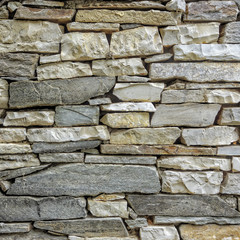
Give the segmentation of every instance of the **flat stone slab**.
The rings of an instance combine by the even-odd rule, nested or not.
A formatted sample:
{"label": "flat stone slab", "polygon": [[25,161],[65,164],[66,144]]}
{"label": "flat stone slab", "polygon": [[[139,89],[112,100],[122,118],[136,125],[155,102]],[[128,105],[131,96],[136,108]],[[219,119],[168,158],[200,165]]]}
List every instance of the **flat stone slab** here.
{"label": "flat stone slab", "polygon": [[169,53],[164,53],[166,54],[160,54],[151,56],[144,59],[145,63],[150,63],[159,62],[163,62],[169,60],[171,57],[172,59],[173,54]]}
{"label": "flat stone slab", "polygon": [[218,147],[217,150],[217,155],[224,156],[240,156],[240,146],[236,146],[232,145],[234,146],[228,146]]}
{"label": "flat stone slab", "polygon": [[32,150],[30,145],[29,144],[15,143],[0,143],[0,154],[21,154],[32,153]]}
{"label": "flat stone slab", "polygon": [[56,197],[43,198],[21,197],[16,197],[8,196],[6,197],[0,197],[1,213],[0,221],[6,222],[29,221],[45,220],[64,219],[84,218],[87,215],[86,210],[86,200],[83,198],[61,197],[55,198]]}
{"label": "flat stone slab", "polygon": [[26,140],[26,129],[24,128],[0,128],[0,142],[5,143],[21,142]]}
{"label": "flat stone slab", "polygon": [[84,162],[84,153],[46,153],[44,154],[40,154],[39,157],[41,162],[46,163],[67,163],[80,162]]}
{"label": "flat stone slab", "polygon": [[147,227],[148,225],[147,219],[145,218],[137,218],[135,219],[126,219],[125,221],[127,225],[130,229],[138,229],[142,227]]}
{"label": "flat stone slab", "polygon": [[191,217],[189,216],[200,217],[206,217],[210,216],[221,217],[240,217],[240,213],[231,207],[227,204],[221,198],[217,196],[199,195],[177,195],[161,194],[156,195],[128,195],[127,199],[134,210],[138,215],[158,216]]}
{"label": "flat stone slab", "polygon": [[30,232],[32,228],[32,227],[31,223],[1,223],[0,229],[0,233],[2,234],[17,233],[23,233]]}
{"label": "flat stone slab", "polygon": [[240,125],[240,108],[238,107],[230,108],[232,107],[226,107],[228,108],[223,108],[220,116],[218,120],[218,124],[223,125]]}
{"label": "flat stone slab", "polygon": [[117,80],[117,82],[128,82],[132,83],[134,82],[138,82],[142,83],[150,81],[151,79],[147,77],[133,76],[129,76],[125,75],[127,76],[119,76]]}
{"label": "flat stone slab", "polygon": [[221,189],[221,193],[226,194],[234,194],[239,195],[240,193],[240,185],[239,187],[240,174],[238,173],[227,173],[227,174],[222,185]]}
{"label": "flat stone slab", "polygon": [[40,56],[40,64],[44,64],[51,63],[61,62],[61,58],[60,54],[56,54],[54,55],[46,55]]}
{"label": "flat stone slab", "polygon": [[[86,165],[79,163],[74,163],[72,164],[60,165],[53,167],[51,167],[38,173],[21,178],[16,179],[7,193],[11,195],[23,195],[46,196],[59,196],[63,195],[78,196],[90,195],[93,196],[102,193],[129,192],[156,193],[160,191],[160,186],[158,173],[154,167],[137,166],[99,165],[101,164],[90,165]],[[46,186],[43,189],[42,186]]]}
{"label": "flat stone slab", "polygon": [[40,0],[24,0],[23,3],[24,7],[26,4],[26,6],[30,5],[31,6],[39,6],[54,7],[64,7],[64,2],[56,1]]}
{"label": "flat stone slab", "polygon": [[39,229],[46,230],[58,233],[63,233],[63,234],[79,236],[84,237],[95,237],[102,236],[123,237],[127,237],[128,233],[123,223],[121,218],[89,218],[85,219],[60,221],[39,221],[34,223],[34,227]]}
{"label": "flat stone slab", "polygon": [[[11,108],[22,108],[38,106],[52,106],[59,105],[76,104],[80,104],[88,100],[92,97],[102,95],[109,91],[113,87],[115,83],[115,79],[110,77],[92,77],[88,78],[80,78],[68,80],[53,80],[38,82],[16,82],[10,84],[10,99],[9,103]],[[37,90],[38,94],[35,94]]]}

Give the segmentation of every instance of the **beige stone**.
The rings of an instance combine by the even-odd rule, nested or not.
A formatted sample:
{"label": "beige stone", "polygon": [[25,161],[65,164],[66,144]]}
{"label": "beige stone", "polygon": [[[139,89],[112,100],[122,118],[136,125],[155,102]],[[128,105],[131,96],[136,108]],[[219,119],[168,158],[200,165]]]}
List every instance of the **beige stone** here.
{"label": "beige stone", "polygon": [[0,142],[8,143],[15,142],[20,142],[26,140],[26,129],[24,128],[0,128]]}
{"label": "beige stone", "polygon": [[132,75],[140,75],[144,76],[148,73],[143,64],[142,60],[139,58],[128,58],[126,59],[106,60],[96,60],[92,62],[92,67],[93,75],[100,76],[113,76]]}
{"label": "beige stone", "polygon": [[91,32],[83,33],[76,32],[74,33],[68,33],[63,35],[61,42],[61,59],[64,61],[72,60],[75,61],[84,61],[88,60],[106,58],[106,57],[109,52],[109,46],[107,38],[105,33],[95,33]]}
{"label": "beige stone", "polygon": [[123,101],[132,101],[155,102],[159,102],[162,91],[164,88],[164,83],[117,83],[114,88],[113,90],[113,94]]}
{"label": "beige stone", "polygon": [[226,107],[228,108],[223,108],[223,109],[220,116],[218,120],[218,124],[221,125],[240,125],[240,108],[238,107],[230,108],[232,107]]}
{"label": "beige stone", "polygon": [[149,113],[141,113],[133,112],[131,113],[109,113],[103,116],[100,121],[104,124],[112,128],[127,128],[144,127],[148,127],[150,126],[149,119]]}
{"label": "beige stone", "polygon": [[221,172],[205,171],[207,172],[183,172],[169,171],[165,171],[160,173],[160,175],[162,179],[162,190],[163,192],[172,193],[177,193],[200,194],[218,194],[220,191],[220,186],[223,179],[223,173]]}
{"label": "beige stone", "polygon": [[232,171],[235,172],[240,172],[240,157],[233,157],[232,160]]}
{"label": "beige stone", "polygon": [[60,54],[56,54],[54,55],[40,56],[40,64],[54,63],[62,61],[61,60],[61,56]]}
{"label": "beige stone", "polygon": [[61,62],[59,63],[45,64],[40,66],[37,68],[37,72],[38,80],[58,79],[74,78],[78,77],[87,76],[91,76],[92,72],[89,64],[85,63],[77,62]]}
{"label": "beige stone", "polygon": [[175,127],[170,127],[168,128],[138,128],[126,130],[118,130],[111,133],[110,142],[112,144],[147,144],[151,145],[158,144],[173,144],[180,136],[181,131],[179,128]]}
{"label": "beige stone", "polygon": [[111,38],[110,51],[113,57],[116,58],[136,56],[144,56],[151,55],[164,52],[163,51],[162,42],[160,37],[159,32],[157,27],[138,27],[140,28],[136,28],[113,33]]}
{"label": "beige stone", "polygon": [[0,154],[20,154],[31,153],[32,151],[31,146],[28,144],[9,143],[0,143]]}
{"label": "beige stone", "polygon": [[56,7],[64,7],[64,2],[56,1],[40,0],[24,0],[23,3],[23,5],[38,6]]}
{"label": "beige stone", "polygon": [[8,19],[9,18],[9,14],[8,10],[6,6],[4,6],[0,8],[0,19]]}
{"label": "beige stone", "polygon": [[0,107],[1,109],[8,108],[8,82],[6,80],[0,79]]}
{"label": "beige stone", "polygon": [[101,194],[93,199],[96,201],[113,201],[123,199],[125,198],[125,194],[121,193],[117,194]]}
{"label": "beige stone", "polygon": [[18,7],[22,6],[21,2],[13,1],[14,2],[11,1],[9,2],[8,3],[7,7],[8,9],[11,13],[15,11],[15,9],[16,11]]}
{"label": "beige stone", "polygon": [[142,83],[150,81],[151,79],[147,77],[131,76],[119,76],[117,80],[119,82],[140,82]]}
{"label": "beige stone", "polygon": [[230,103],[239,103],[240,101],[240,92],[237,90],[219,89],[214,89],[216,90],[207,91],[206,94],[206,98],[208,103],[219,103],[223,104]]}
{"label": "beige stone", "polygon": [[240,188],[239,184],[240,178],[240,173],[227,173],[222,184],[221,189],[221,193],[224,194],[232,194],[239,195],[240,193]]}
{"label": "beige stone", "polygon": [[146,11],[141,11],[129,10],[125,11],[117,10],[109,10],[105,9],[97,10],[99,9],[95,9],[91,10],[78,10],[75,21],[80,22],[97,22],[120,23],[137,23],[147,25],[154,25],[161,26],[172,25],[176,25],[179,21],[180,23],[181,13],[170,12],[154,10]]}
{"label": "beige stone", "polygon": [[[6,192],[11,186],[11,182],[9,181],[0,180],[0,187],[3,192]],[[2,230],[1,228],[0,231]]]}
{"label": "beige stone", "polygon": [[186,11],[186,4],[185,0],[173,0],[169,1],[166,5],[166,9],[169,11],[173,11],[184,12]]}
{"label": "beige stone", "polygon": [[210,224],[208,225],[199,226],[193,225],[182,225],[180,226],[180,230],[181,236],[183,240],[231,240],[235,240],[240,239],[240,225],[225,225],[221,226],[214,224]]}
{"label": "beige stone", "polygon": [[84,153],[81,153],[78,152],[74,153],[51,153],[39,154],[39,158],[42,163],[69,163],[80,162],[84,162]]}
{"label": "beige stone", "polygon": [[154,55],[149,57],[144,60],[146,63],[161,62],[169,60],[171,57],[172,59],[173,54],[169,53],[165,53],[165,54]]}

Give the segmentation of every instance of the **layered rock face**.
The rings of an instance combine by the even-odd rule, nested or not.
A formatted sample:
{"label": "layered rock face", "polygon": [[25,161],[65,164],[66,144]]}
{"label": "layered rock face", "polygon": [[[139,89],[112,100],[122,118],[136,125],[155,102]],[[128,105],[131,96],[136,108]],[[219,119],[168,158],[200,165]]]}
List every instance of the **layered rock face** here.
{"label": "layered rock face", "polygon": [[240,240],[240,70],[240,35],[239,0],[151,0],[147,1],[103,0],[23,0],[19,1],[0,1],[0,239],[7,240]]}

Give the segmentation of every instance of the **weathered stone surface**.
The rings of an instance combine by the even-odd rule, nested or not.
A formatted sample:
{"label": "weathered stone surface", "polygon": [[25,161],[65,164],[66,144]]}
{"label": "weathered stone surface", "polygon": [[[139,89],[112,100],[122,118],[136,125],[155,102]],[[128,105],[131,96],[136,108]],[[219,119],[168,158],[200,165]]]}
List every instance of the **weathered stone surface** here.
{"label": "weathered stone surface", "polygon": [[29,144],[13,143],[0,143],[0,154],[21,154],[30,153],[32,152],[31,148]]}
{"label": "weathered stone surface", "polygon": [[104,32],[110,34],[110,33],[119,31],[120,25],[119,23],[100,23],[102,22],[96,23],[86,23],[72,22],[67,24],[67,28],[69,32],[81,31],[81,32],[85,31],[98,32]]}
{"label": "weathered stone surface", "polygon": [[134,101],[155,102],[159,102],[162,91],[164,88],[164,83],[117,83],[114,88],[113,90],[113,94],[123,101]]}
{"label": "weathered stone surface", "polygon": [[214,224],[199,226],[190,225],[186,224],[188,225],[182,225],[180,226],[180,230],[181,236],[183,240],[190,240],[194,239],[203,240],[208,240],[212,239],[219,240],[229,239],[230,240],[239,239],[240,237],[240,225],[230,226],[232,225],[220,226]]}
{"label": "weathered stone surface", "polygon": [[202,172],[204,171],[198,172],[183,172],[169,171],[165,171],[160,174],[161,175],[162,183],[162,190],[163,192],[172,193],[177,193],[200,194],[218,194],[220,191],[220,186],[223,179],[223,173],[221,172],[208,171]]}
{"label": "weathered stone surface", "polygon": [[43,9],[33,8],[23,7],[19,7],[17,10],[16,14],[14,15],[14,19],[34,20],[45,20],[54,22],[58,23],[63,24],[70,22],[71,22],[72,19],[75,13],[75,10],[71,9]]}
{"label": "weathered stone surface", "polygon": [[173,226],[150,226],[146,227],[142,227],[140,230],[140,234],[141,240],[178,240],[180,239],[178,233],[177,229]]}
{"label": "weathered stone surface", "polygon": [[156,193],[160,191],[160,187],[158,173],[154,167],[136,166],[100,165],[86,165],[79,163],[72,164],[60,165],[53,167],[51,167],[38,173],[21,178],[16,179],[9,190],[7,194],[22,195],[49,196],[54,196],[69,195],[73,196],[96,195],[100,193],[129,192]]}
{"label": "weathered stone surface", "polygon": [[166,46],[170,46],[178,44],[190,44],[197,43],[195,44],[206,43],[210,43],[217,42],[219,37],[219,23],[201,23],[197,24],[187,24],[175,26],[170,26],[163,28],[160,29],[161,34],[163,41],[163,45]]}
{"label": "weathered stone surface", "polygon": [[116,10],[110,10],[104,9],[102,10],[94,9],[92,10],[78,10],[75,21],[80,22],[97,22],[120,23],[137,23],[147,25],[155,25],[160,26],[171,25],[175,25],[179,22],[181,17],[181,13],[170,12],[154,10],[146,11],[140,11],[130,10],[126,11]]}
{"label": "weathered stone surface", "polygon": [[228,158],[207,157],[182,156],[176,157],[177,156],[172,156],[168,157],[162,157],[157,161],[158,167],[163,168],[177,169],[184,170],[208,170],[210,169],[215,170],[230,171],[231,169],[231,160]]}
{"label": "weathered stone surface", "polygon": [[64,2],[56,1],[39,0],[38,0],[24,0],[23,3],[23,5],[37,6],[41,6],[56,7],[62,7],[64,6]]}
{"label": "weathered stone surface", "polygon": [[[144,56],[151,55],[164,52],[163,51],[162,42],[160,37],[159,32],[157,27],[138,27],[140,28],[131,29],[113,33],[111,38],[110,51],[113,57],[119,58],[123,57],[138,56]],[[136,43],[137,40],[137,45]]]}
{"label": "weathered stone surface", "polygon": [[238,22],[230,22],[232,23],[227,23],[227,24],[223,26],[223,28],[221,32],[221,36],[219,40],[219,43],[232,43],[236,44],[240,43],[240,29],[239,31],[240,23]]}
{"label": "weathered stone surface", "polygon": [[109,46],[107,38],[105,33],[95,33],[91,32],[83,33],[84,32],[79,33],[75,32],[76,33],[68,33],[63,35],[61,42],[61,59],[64,61],[68,60],[79,61],[84,61],[88,60],[106,58],[106,57],[109,52]]}
{"label": "weathered stone surface", "polygon": [[181,138],[181,142],[189,146],[198,145],[206,146],[223,145],[229,145],[233,142],[238,141],[239,137],[238,129],[234,127],[222,126],[213,126],[215,127],[193,129],[183,129]]}
{"label": "weathered stone surface", "polygon": [[83,149],[91,149],[96,147],[100,145],[101,141],[97,140],[93,141],[79,141],[75,142],[57,143],[34,143],[32,146],[33,152],[36,153],[69,153],[77,151]]}
{"label": "weathered stone surface", "polygon": [[140,113],[135,112],[131,113],[109,113],[103,116],[100,121],[104,124],[111,127],[112,128],[126,128],[145,127],[149,127],[149,113]]}
{"label": "weathered stone surface", "polygon": [[240,61],[240,44],[191,44],[189,45],[177,45],[173,47],[174,55],[174,60],[179,61],[201,61],[205,60],[212,61]]}
{"label": "weathered stone surface", "polygon": [[240,156],[240,146],[225,146],[224,147],[220,147],[216,148],[218,149],[217,151],[217,155],[228,156]]}
{"label": "weathered stone surface", "polygon": [[112,76],[133,75],[147,75],[147,71],[144,66],[142,60],[139,58],[126,58],[126,59],[106,60],[96,60],[92,62],[92,69],[93,75],[100,76]]}
{"label": "weathered stone surface", "polygon": [[84,153],[51,153],[41,154],[39,156],[41,162],[48,163],[53,163],[58,162],[65,163],[80,162],[84,162]]}
{"label": "weathered stone surface", "polygon": [[59,62],[61,63],[56,63],[41,65],[37,67],[37,72],[38,80],[58,79],[75,78],[85,76],[91,76],[92,72],[89,64],[85,63],[77,62]]}
{"label": "weathered stone surface", "polygon": [[169,11],[173,11],[184,12],[186,11],[186,4],[185,0],[173,0],[169,1],[166,5],[166,9]]}
{"label": "weathered stone surface", "polygon": [[121,24],[120,27],[121,30],[125,30],[132,29],[144,26],[142,24],[130,23],[124,23],[126,24]]}
{"label": "weathered stone surface", "polygon": [[92,127],[83,127],[61,128],[34,128],[28,129],[27,133],[27,137],[30,142],[66,142],[86,140],[107,140],[110,138],[108,130],[106,126],[96,126]]}
{"label": "weathered stone surface", "polygon": [[240,172],[240,158],[238,157],[233,157],[232,160],[232,168],[233,172]]}
{"label": "weathered stone surface", "polygon": [[61,60],[61,55],[59,54],[54,54],[56,55],[52,55],[40,56],[40,64],[54,63],[62,61]]}
{"label": "weathered stone surface", "polygon": [[113,201],[123,199],[125,198],[125,194],[121,193],[117,194],[101,194],[96,197],[94,197],[94,200],[99,201]]}
{"label": "weathered stone surface", "polygon": [[147,227],[148,225],[147,219],[145,218],[137,218],[133,220],[125,220],[125,221],[127,225],[130,229],[138,229],[142,227]]}
{"label": "weathered stone surface", "polygon": [[30,232],[31,228],[32,228],[31,223],[1,223],[0,229],[0,233],[2,234],[13,233],[23,233]]}
{"label": "weathered stone surface", "polygon": [[117,130],[112,132],[110,138],[110,143],[113,144],[147,144],[151,145],[158,144],[172,144],[180,137],[181,131],[179,128],[175,127],[171,127],[167,128],[138,128],[126,130]]}
{"label": "weathered stone surface", "polygon": [[121,218],[89,218],[85,219],[76,220],[54,221],[43,221],[35,222],[33,227],[45,230],[49,230],[55,232],[84,237],[95,237],[102,236],[123,237],[128,236],[128,233],[123,223]]}
{"label": "weathered stone surface", "polygon": [[120,82],[138,82],[142,83],[150,81],[151,79],[146,77],[132,76],[119,76],[117,81]]}
{"label": "weathered stone surface", "polygon": [[218,124],[223,125],[240,125],[240,108],[237,107],[233,108],[227,107],[229,108],[223,108],[223,109],[220,116],[218,120]]}
{"label": "weathered stone surface", "polygon": [[35,155],[31,154],[23,155],[18,154],[20,155],[0,155],[0,171],[8,169],[13,169],[25,167],[36,166],[40,165],[40,163],[38,159]]}
{"label": "weathered stone surface", "polygon": [[6,143],[21,142],[25,140],[26,140],[26,129],[24,128],[0,128],[0,142]]}
{"label": "weathered stone surface", "polygon": [[4,6],[0,8],[0,19],[8,19],[9,17],[9,13],[6,6]]}
{"label": "weathered stone surface", "polygon": [[221,198],[222,199],[230,206],[235,209],[239,208],[237,206],[237,198],[235,196],[227,195],[222,195],[220,196]]}
{"label": "weathered stone surface", "polygon": [[222,185],[221,189],[221,193],[226,194],[240,194],[240,188],[239,184],[240,178],[240,174],[238,173],[227,173],[227,174]]}
{"label": "weathered stone surface", "polygon": [[[125,145],[103,144],[105,145],[101,145],[101,153],[106,154],[120,154],[141,155],[197,155],[195,156],[202,155],[207,155],[211,156],[216,154],[216,150],[215,148],[193,147],[187,147],[183,145],[158,145],[154,146],[142,145]],[[240,148],[239,151],[240,153]]]}
{"label": "weathered stone surface", "polygon": [[168,53],[164,53],[166,54],[161,54],[152,56],[145,59],[144,61],[147,63],[149,63],[160,62],[169,60],[173,55],[174,54]]}
{"label": "weathered stone surface", "polygon": [[20,221],[20,222],[25,221],[47,220],[54,219],[66,219],[81,218],[86,217],[86,200],[83,198],[61,197],[55,198],[56,197],[43,198],[21,197],[16,197],[8,196],[6,197],[0,197],[1,213],[1,218],[0,216],[1,221],[9,222]]}
{"label": "weathered stone surface", "polygon": [[239,212],[232,208],[227,204],[219,197],[214,195],[177,195],[161,194],[156,195],[129,195],[127,198],[130,204],[135,211],[138,215],[161,216],[172,216],[179,217],[181,216],[188,217],[186,216],[203,217],[213,216],[218,217],[240,217]]}
{"label": "weathered stone surface", "polygon": [[111,104],[112,102],[110,98],[96,98],[94,99],[89,99],[88,101],[90,105],[98,105],[107,104]]}
{"label": "weathered stone surface", "polygon": [[54,124],[54,117],[55,113],[54,111],[40,110],[38,111],[28,111],[20,112],[22,111],[16,112],[8,111],[5,118],[4,117],[4,121],[3,125],[6,126],[40,126],[50,126]]}
{"label": "weathered stone surface", "polygon": [[208,82],[239,82],[240,67],[240,63],[227,63],[207,62],[203,62],[199,63],[193,62],[195,63],[154,63],[150,65],[150,76],[153,81],[160,80],[180,79],[192,82],[197,82],[201,83]]}
{"label": "weathered stone surface", "polygon": [[8,82],[6,80],[0,79],[0,107],[1,109],[8,108]]}
{"label": "weathered stone surface", "polygon": [[8,9],[11,13],[15,11],[15,9],[16,11],[18,7],[22,6],[22,3],[20,2],[15,1],[11,2],[8,2],[7,7]]}
{"label": "weathered stone surface", "polygon": [[[49,106],[71,104],[80,104],[88,100],[89,98],[105,94],[107,92],[113,87],[115,83],[115,79],[110,77],[92,77],[90,78],[82,78],[67,80],[53,80],[38,82],[18,82],[10,84],[10,107],[22,108],[36,106]],[[38,94],[35,93],[37,89]]]}
{"label": "weathered stone surface", "polygon": [[193,104],[179,104],[169,105],[161,104],[157,106],[157,109],[152,118],[151,125],[152,127],[169,126],[190,126],[194,127],[209,126],[213,124],[218,113],[221,107],[220,105],[216,104],[197,104],[191,103]]}
{"label": "weathered stone surface", "polygon": [[198,2],[192,2],[187,4],[187,10],[185,16],[184,21],[197,22],[201,21],[204,22],[218,21],[219,22],[228,22],[235,21],[237,17],[238,11],[239,13],[238,8],[235,2],[233,1],[211,1],[209,2],[202,1]]}
{"label": "weathered stone surface", "polygon": [[[124,156],[104,155],[86,155],[85,159],[85,163],[96,163],[115,164],[120,164],[147,165],[154,165],[156,164],[156,160],[157,158],[153,156]],[[41,160],[41,155],[40,158]]]}
{"label": "weathered stone surface", "polygon": [[73,106],[70,105],[66,106],[60,106],[56,107],[56,109],[55,122],[57,126],[70,126],[89,125],[98,125],[99,123],[99,109],[98,107],[90,106],[78,105],[80,106],[71,105]]}
{"label": "weathered stone surface", "polygon": [[101,107],[100,107],[102,111],[106,111],[113,112],[117,111],[132,112],[130,111],[134,112],[138,111],[143,112],[155,112],[156,110],[153,104],[148,102],[141,102],[137,103],[131,102],[126,102],[122,103],[121,102],[117,103],[114,103],[105,105],[101,105]]}
{"label": "weathered stone surface", "polygon": [[[0,76],[17,77],[25,77],[30,78],[34,77],[35,71],[37,65],[38,59],[38,55],[34,54],[20,53],[15,54],[11,53],[1,53],[0,56]],[[0,22],[0,29],[1,27],[1,20]]]}
{"label": "weathered stone surface", "polygon": [[11,182],[9,181],[1,180],[0,183],[0,187],[3,192],[5,192],[10,188],[11,184]]}
{"label": "weathered stone surface", "polygon": [[135,237],[130,236],[132,237],[97,237],[85,238],[73,236],[69,236],[69,238],[67,239],[72,240],[138,240],[138,239],[135,235]]}
{"label": "weathered stone surface", "polygon": [[91,213],[93,216],[100,217],[115,217],[128,218],[127,203],[127,201],[126,200],[108,201],[98,201],[90,199],[88,199],[88,209]]}

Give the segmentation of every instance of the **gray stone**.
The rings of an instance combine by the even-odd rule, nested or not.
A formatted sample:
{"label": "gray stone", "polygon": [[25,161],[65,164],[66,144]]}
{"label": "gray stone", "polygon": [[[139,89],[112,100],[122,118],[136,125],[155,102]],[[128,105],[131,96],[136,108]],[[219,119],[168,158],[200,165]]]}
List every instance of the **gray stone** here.
{"label": "gray stone", "polygon": [[72,106],[68,105],[70,106],[60,106],[56,107],[56,109],[55,122],[57,126],[70,126],[89,125],[98,125],[99,123],[99,109],[98,107],[90,106],[78,105],[80,106]]}
{"label": "gray stone", "polygon": [[238,157],[233,157],[232,160],[232,171],[235,172],[240,172],[240,158]]}
{"label": "gray stone", "polygon": [[144,26],[141,24],[131,23],[127,23],[125,24],[121,24],[120,26],[121,30],[125,30],[132,29]]}
{"label": "gray stone", "polygon": [[60,54],[56,54],[54,55],[40,56],[40,64],[54,63],[62,61],[61,60],[61,56]]}
{"label": "gray stone", "polygon": [[96,140],[94,141],[79,141],[75,142],[57,143],[34,143],[32,146],[33,152],[36,153],[68,153],[75,152],[82,149],[91,149],[99,146],[101,142],[101,141]]}
{"label": "gray stone", "polygon": [[117,81],[120,82],[138,82],[142,83],[150,81],[151,79],[146,77],[132,76],[119,76]]}
{"label": "gray stone", "polygon": [[94,154],[98,155],[99,154],[99,150],[97,149],[84,149],[80,151],[83,153],[90,154]]}
{"label": "gray stone", "polygon": [[10,84],[10,107],[21,108],[31,107],[36,106],[52,106],[57,105],[76,104],[80,104],[86,101],[92,97],[102,95],[109,91],[113,87],[115,83],[115,79],[110,77],[91,77],[89,78],[80,78],[68,80],[53,80],[38,82],[18,82]]}
{"label": "gray stone", "polygon": [[147,219],[145,218],[137,218],[133,220],[125,220],[125,221],[127,225],[130,229],[138,229],[142,227],[147,227],[148,225]]}
{"label": "gray stone", "polygon": [[38,6],[54,7],[62,7],[64,6],[64,2],[56,1],[39,0],[24,0],[23,3],[23,5]]}
{"label": "gray stone", "polygon": [[238,199],[236,197],[229,195],[222,195],[220,196],[221,198],[222,199],[230,206],[235,209],[239,208],[237,207],[238,203],[237,204]]}
{"label": "gray stone", "polygon": [[240,42],[240,31],[239,26],[240,28],[240,22],[230,22],[232,23],[228,23],[222,27],[221,36],[219,40],[219,43],[234,43],[239,44]]}
{"label": "gray stone", "polygon": [[186,4],[185,0],[173,0],[169,1],[166,5],[166,9],[169,11],[185,12],[186,10]]}
{"label": "gray stone", "polygon": [[31,223],[1,223],[0,228],[0,233],[3,234],[12,233],[10,234],[15,233],[22,233],[31,232],[29,231],[33,228],[32,227]]}
{"label": "gray stone", "polygon": [[54,162],[65,163],[82,162],[84,162],[84,153],[47,153],[45,154],[40,154],[39,157],[41,162],[48,163],[56,163]]}
{"label": "gray stone", "polygon": [[[69,195],[73,196],[96,195],[100,193],[129,192],[156,193],[160,191],[160,186],[158,174],[155,167],[136,166],[100,165],[95,164],[93,165],[86,165],[79,163],[71,164],[59,165],[37,173],[21,178],[17,178],[8,191],[8,194],[21,195],[48,196],[54,196]],[[43,189],[42,186],[46,186]]]}
{"label": "gray stone", "polygon": [[167,53],[163,54],[155,55],[147,58],[146,57],[144,61],[147,63],[161,62],[169,60],[171,57],[172,59],[173,54],[170,53]]}
{"label": "gray stone", "polygon": [[6,80],[0,79],[0,107],[1,109],[8,108],[8,99],[9,101],[8,92],[8,82]]}
{"label": "gray stone", "polygon": [[45,198],[41,198],[6,196],[8,197],[0,197],[1,215],[0,220],[5,222],[30,221],[45,220],[64,219],[68,219],[81,218],[86,217],[86,200],[83,198],[61,197],[56,198],[54,197]]}
{"label": "gray stone", "polygon": [[[94,163],[113,164],[120,164],[147,165],[154,165],[156,164],[156,160],[157,158],[153,156],[126,156],[117,155],[119,156],[111,155],[86,155],[85,159],[85,163]],[[41,160],[41,155],[40,158]]]}
{"label": "gray stone", "polygon": [[37,64],[39,58],[37,54],[19,53],[13,54],[15,53],[1,53],[0,56],[0,76],[16,77],[23,77],[32,78],[34,77]]}
{"label": "gray stone", "polygon": [[240,108],[237,107],[233,108],[229,107],[227,108],[223,108],[223,109],[220,116],[218,120],[218,124],[223,125],[240,125]]}
{"label": "gray stone", "polygon": [[191,216],[198,217],[206,217],[210,216],[214,217],[240,217],[240,213],[234,209],[233,209],[227,204],[219,197],[214,195],[211,196],[207,195],[177,195],[161,194],[156,195],[129,195],[127,198],[129,203],[138,215],[158,216],[191,217]]}
{"label": "gray stone", "polygon": [[128,236],[128,233],[123,223],[121,218],[86,218],[86,219],[58,221],[39,221],[34,223],[34,227],[40,229],[52,231],[58,233],[63,233],[63,234],[79,236],[84,237],[94,237],[105,236],[120,237],[124,237]]}
{"label": "gray stone", "polygon": [[240,156],[240,146],[224,146],[222,147],[218,147],[217,150],[217,155],[228,156]]}
{"label": "gray stone", "polygon": [[32,151],[31,146],[29,144],[15,143],[0,143],[0,154],[20,154],[31,153]]}
{"label": "gray stone", "polygon": [[157,109],[152,118],[151,125],[152,127],[169,126],[185,126],[200,127],[213,125],[216,117],[222,105],[214,104],[197,104],[191,103],[193,104],[179,104],[169,105],[161,104],[157,106]]}
{"label": "gray stone", "polygon": [[112,102],[110,98],[97,98],[95,99],[89,99],[88,101],[90,105],[98,105],[107,104],[111,104]]}
{"label": "gray stone", "polygon": [[198,88],[206,89],[204,88],[209,89],[217,89],[221,88],[220,89],[228,88],[232,89],[230,88],[239,88],[240,86],[240,84],[238,83],[186,83],[186,89],[200,89]]}
{"label": "gray stone", "polygon": [[221,193],[226,194],[234,194],[239,195],[240,193],[240,188],[239,184],[240,178],[240,173],[227,173],[227,174],[222,185],[221,189]]}

